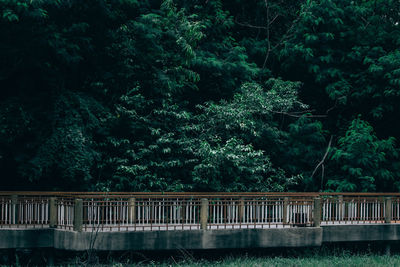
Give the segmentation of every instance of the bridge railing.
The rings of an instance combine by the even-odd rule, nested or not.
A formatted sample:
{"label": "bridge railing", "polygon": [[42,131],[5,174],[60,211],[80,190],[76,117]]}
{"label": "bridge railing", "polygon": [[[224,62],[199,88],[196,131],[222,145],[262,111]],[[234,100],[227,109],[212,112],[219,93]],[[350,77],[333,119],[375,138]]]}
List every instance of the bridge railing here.
{"label": "bridge railing", "polygon": [[397,196],[392,198],[392,218],[393,222],[398,223],[400,223],[400,196]]}
{"label": "bridge railing", "polygon": [[376,197],[372,196],[368,197],[353,196],[345,197],[341,196],[336,198],[328,197],[324,199],[322,214],[322,222],[326,224],[335,224],[348,223],[352,224],[369,223],[381,223],[385,221],[385,199],[381,197]]}
{"label": "bridge railing", "polygon": [[400,223],[400,194],[334,193],[106,193],[42,192],[0,192],[0,228],[22,228],[53,227],[63,229],[81,231],[131,231],[164,230],[221,229],[306,227],[315,225],[348,224],[383,223]]}
{"label": "bridge railing", "polygon": [[213,199],[209,205],[208,229],[224,229],[247,228],[270,228],[300,226],[311,226],[313,223],[313,197],[300,197],[269,196],[265,197],[259,196],[253,197],[244,197],[224,199]]}
{"label": "bridge railing", "polygon": [[136,231],[155,230],[171,230],[200,229],[200,203],[199,199],[167,197],[127,197],[87,198],[83,200],[83,227],[85,230],[108,231],[113,231],[132,230]]}
{"label": "bridge railing", "polygon": [[[70,197],[66,197],[60,196],[62,197],[57,197],[55,203],[56,216],[55,221],[55,227],[63,229],[72,230],[74,224],[75,202],[74,198]],[[50,223],[49,221],[49,225],[50,227]]]}
{"label": "bridge railing", "polygon": [[35,196],[33,197],[28,197],[24,196],[18,197],[14,195],[10,195],[8,196],[0,196],[0,228],[9,227],[26,227],[29,225],[36,227],[44,227],[49,224],[49,207],[48,198]]}

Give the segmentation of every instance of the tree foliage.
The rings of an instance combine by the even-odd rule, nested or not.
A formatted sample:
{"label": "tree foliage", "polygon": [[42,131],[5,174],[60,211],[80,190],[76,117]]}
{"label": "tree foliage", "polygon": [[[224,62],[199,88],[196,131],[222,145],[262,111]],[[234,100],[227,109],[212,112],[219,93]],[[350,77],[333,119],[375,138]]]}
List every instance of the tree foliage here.
{"label": "tree foliage", "polygon": [[0,0],[0,169],[5,180],[1,189],[30,190],[174,191],[314,191],[325,190],[348,191],[399,191],[398,141],[400,129],[394,126],[399,115],[400,55],[398,48],[400,41],[400,2],[392,0],[360,1],[326,0],[299,1],[267,0],[234,1],[216,0],[165,0],[147,1],[125,0],[54,1]]}
{"label": "tree foliage", "polygon": [[362,119],[358,118],[352,121],[347,130],[344,136],[339,138],[338,142],[338,146],[334,151],[332,155],[333,164],[337,165],[335,169],[336,171],[330,180],[327,181],[327,185],[339,191],[373,192],[374,191],[392,191],[394,186],[398,188],[399,184],[397,178],[399,174],[398,154],[398,150],[395,146],[395,141],[393,137],[383,140],[379,140],[376,136],[370,124]]}

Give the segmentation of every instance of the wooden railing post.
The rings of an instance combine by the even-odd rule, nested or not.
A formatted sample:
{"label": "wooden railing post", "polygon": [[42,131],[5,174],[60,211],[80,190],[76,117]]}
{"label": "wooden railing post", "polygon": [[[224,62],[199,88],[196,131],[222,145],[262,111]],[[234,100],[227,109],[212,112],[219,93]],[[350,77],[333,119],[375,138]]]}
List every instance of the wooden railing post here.
{"label": "wooden railing post", "polygon": [[385,200],[385,223],[391,223],[392,219],[392,198],[390,197],[386,197]]}
{"label": "wooden railing post", "polygon": [[11,224],[18,224],[19,217],[18,219],[19,212],[18,197],[18,195],[11,195],[11,208],[12,206],[11,212],[12,210],[11,219]]}
{"label": "wooden railing post", "polygon": [[131,223],[135,223],[136,221],[136,198],[129,198],[128,205],[128,222]]}
{"label": "wooden railing post", "polygon": [[49,200],[49,227],[52,228],[56,228],[57,224],[57,219],[58,221],[57,215],[56,198],[54,197],[50,197]]}
{"label": "wooden railing post", "polygon": [[320,227],[321,223],[321,214],[322,210],[321,199],[320,197],[316,197],[315,199],[314,197],[314,214],[313,218],[314,222],[314,227]]}
{"label": "wooden railing post", "polygon": [[81,199],[75,199],[74,211],[73,230],[76,231],[81,232],[83,227],[83,200]]}
{"label": "wooden railing post", "polygon": [[203,198],[201,199],[200,216],[200,228],[203,230],[207,230],[208,216],[209,203],[207,198]]}
{"label": "wooden railing post", "polygon": [[288,212],[289,198],[287,197],[285,197],[283,203],[283,224],[287,224],[289,222],[288,219]]}

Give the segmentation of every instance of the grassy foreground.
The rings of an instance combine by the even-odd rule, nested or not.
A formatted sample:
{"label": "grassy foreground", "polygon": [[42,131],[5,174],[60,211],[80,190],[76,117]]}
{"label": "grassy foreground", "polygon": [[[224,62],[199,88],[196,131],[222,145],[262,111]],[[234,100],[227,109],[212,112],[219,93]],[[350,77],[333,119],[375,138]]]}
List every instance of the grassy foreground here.
{"label": "grassy foreground", "polygon": [[[295,258],[277,257],[230,257],[220,260],[206,260],[202,259],[198,260],[186,260],[176,261],[172,258],[169,260],[164,262],[152,261],[129,263],[130,262],[120,263],[113,262],[105,263],[71,262],[63,264],[56,264],[56,266],[61,267],[83,266],[88,267],[131,267],[135,266],[146,267],[204,267],[242,267],[295,267],[299,266],[312,267],[324,267],[339,266],[362,267],[391,266],[395,267],[400,266],[400,255],[389,256],[373,255],[344,255],[342,256],[315,256]],[[18,263],[14,265],[0,265],[1,267],[10,266],[26,266]],[[32,264],[31,266],[41,266]]]}
{"label": "grassy foreground", "polygon": [[[82,266],[87,267],[131,267],[135,266],[146,267],[203,267],[234,267],[238,266],[251,267],[275,266],[278,267],[311,266],[315,267],[346,266],[369,266],[373,267],[378,266],[400,266],[400,245],[392,246],[392,256],[385,255],[384,244],[376,244],[376,246],[367,246],[367,249],[357,249],[326,247],[319,249],[297,249],[280,251],[266,250],[252,250],[244,251],[240,250],[196,252],[190,251],[173,251],[165,253],[149,254],[138,252],[116,254],[91,254],[71,255],[59,253],[55,262],[50,263],[48,258],[44,258],[48,251],[40,251],[23,256],[23,254],[10,254],[8,262],[0,262],[0,267],[7,266],[44,266],[49,265],[60,267]],[[5,254],[0,259],[4,260]]]}
{"label": "grassy foreground", "polygon": [[[188,261],[173,263],[154,263],[142,265],[147,267],[151,266],[192,267],[204,266],[211,267],[215,266],[222,267],[235,267],[239,266],[252,267],[273,266],[275,267],[308,266],[316,266],[320,267],[327,266],[363,266],[361,267],[369,266],[373,267],[378,266],[400,266],[400,255],[390,256],[364,255],[356,256],[348,256],[344,255],[342,256],[321,256],[298,258],[283,258],[279,257],[273,258],[249,257],[229,258],[217,261],[208,261],[204,260],[196,261]],[[129,266],[129,264],[116,264],[113,266]]]}

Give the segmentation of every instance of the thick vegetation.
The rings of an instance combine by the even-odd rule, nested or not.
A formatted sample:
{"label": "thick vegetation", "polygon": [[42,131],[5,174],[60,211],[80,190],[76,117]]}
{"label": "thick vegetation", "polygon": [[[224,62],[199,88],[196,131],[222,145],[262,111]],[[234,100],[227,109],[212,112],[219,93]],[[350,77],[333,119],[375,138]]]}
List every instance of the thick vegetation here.
{"label": "thick vegetation", "polygon": [[86,0],[0,0],[0,168],[2,190],[194,191],[400,191],[400,169],[397,119],[400,115],[400,2],[396,0],[190,0]]}

